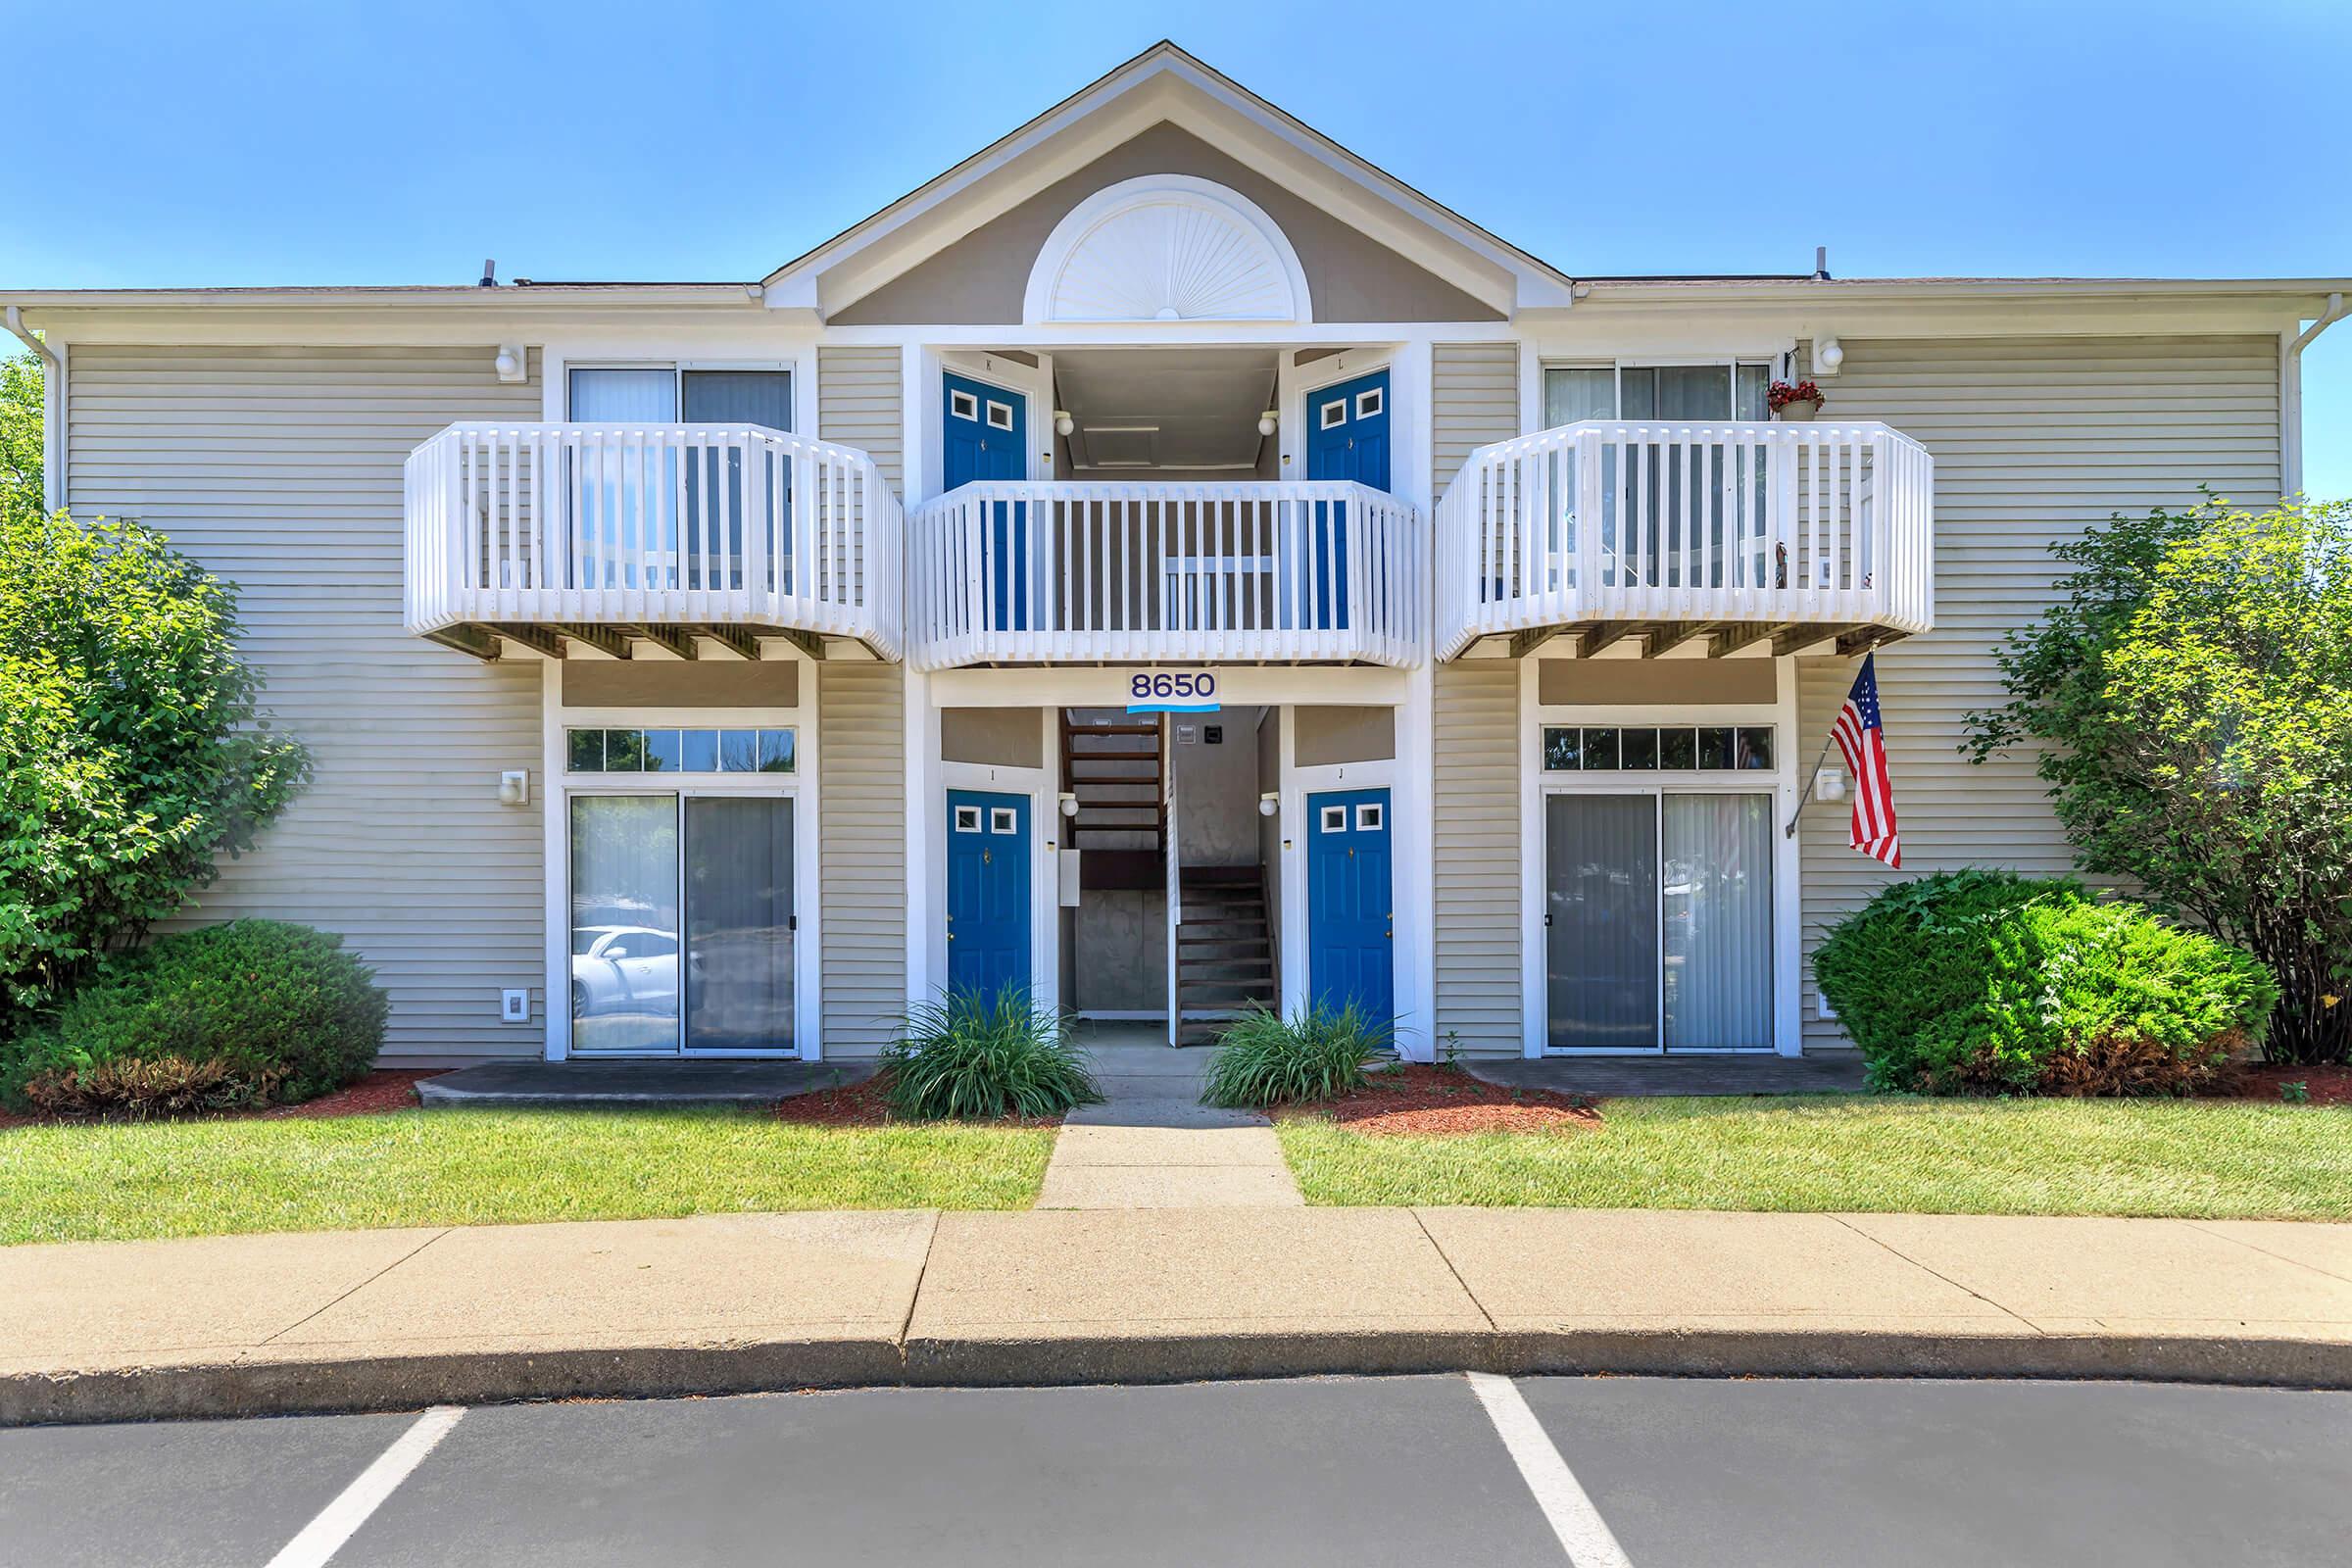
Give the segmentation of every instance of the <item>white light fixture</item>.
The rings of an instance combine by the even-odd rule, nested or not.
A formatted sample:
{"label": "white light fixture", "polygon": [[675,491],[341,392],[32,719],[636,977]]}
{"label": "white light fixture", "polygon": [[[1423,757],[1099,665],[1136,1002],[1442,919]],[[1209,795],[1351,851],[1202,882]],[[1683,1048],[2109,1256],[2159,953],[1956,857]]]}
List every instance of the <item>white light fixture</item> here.
{"label": "white light fixture", "polygon": [[502,345],[497,353],[494,366],[498,381],[510,384],[522,382],[527,377],[527,350],[521,345]]}
{"label": "white light fixture", "polygon": [[1075,424],[1072,415],[1066,411],[1057,410],[1054,414],[1054,428],[1057,434],[1066,438],[1074,432]]}
{"label": "white light fixture", "polygon": [[1276,816],[1279,808],[1279,799],[1277,793],[1262,793],[1258,801],[1258,810],[1260,815],[1269,818]]}
{"label": "white light fixture", "polygon": [[1829,376],[1837,374],[1842,363],[1843,357],[1842,346],[1835,336],[1816,342],[1813,358],[1813,368],[1816,375]]}
{"label": "white light fixture", "polygon": [[1821,768],[1817,773],[1815,788],[1816,799],[1835,802],[1843,799],[1845,792],[1844,776],[1841,770],[1835,768]]}
{"label": "white light fixture", "polygon": [[1074,818],[1079,809],[1079,802],[1074,793],[1062,792],[1058,798],[1060,814],[1066,818]]}
{"label": "white light fixture", "polygon": [[499,801],[503,806],[517,807],[528,804],[528,771],[523,769],[502,771],[499,787]]}
{"label": "white light fixture", "polygon": [[1269,409],[1261,415],[1257,421],[1257,428],[1262,437],[1274,435],[1279,423],[1277,411]]}

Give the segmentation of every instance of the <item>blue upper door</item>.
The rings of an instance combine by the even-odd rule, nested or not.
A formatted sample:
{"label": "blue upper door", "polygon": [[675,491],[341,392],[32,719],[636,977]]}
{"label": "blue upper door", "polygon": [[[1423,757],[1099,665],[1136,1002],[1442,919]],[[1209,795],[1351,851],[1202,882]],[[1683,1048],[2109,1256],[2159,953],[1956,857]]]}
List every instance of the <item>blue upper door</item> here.
{"label": "blue upper door", "polygon": [[[1027,478],[1027,399],[1021,394],[953,372],[943,372],[943,490],[953,490],[966,483],[983,480],[1017,480]],[[990,506],[988,577],[995,630],[1028,630],[1031,624],[1029,602],[1029,544],[1025,506],[999,502]]]}
{"label": "blue upper door", "polygon": [[1388,789],[1368,789],[1312,794],[1307,797],[1308,975],[1310,1003],[1337,1010],[1353,1002],[1376,1022],[1387,1024],[1394,1019],[1392,859]]}
{"label": "blue upper door", "polygon": [[1030,798],[1023,795],[953,790],[948,792],[947,879],[948,980],[951,990],[993,996],[1009,985],[1025,991],[1031,986],[1031,914]]}
{"label": "blue upper door", "polygon": [[[1307,478],[1311,480],[1352,480],[1386,493],[1391,486],[1389,374],[1385,369],[1308,393]],[[1347,628],[1348,568],[1345,506],[1317,505],[1312,513],[1313,537],[1306,542],[1302,560],[1311,571],[1309,624],[1317,628]]]}

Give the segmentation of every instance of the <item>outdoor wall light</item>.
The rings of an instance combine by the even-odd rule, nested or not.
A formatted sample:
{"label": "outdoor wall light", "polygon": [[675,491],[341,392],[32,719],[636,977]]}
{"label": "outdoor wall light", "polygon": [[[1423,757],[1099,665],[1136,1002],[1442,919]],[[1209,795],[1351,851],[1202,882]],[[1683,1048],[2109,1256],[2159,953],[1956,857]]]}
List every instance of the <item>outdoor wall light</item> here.
{"label": "outdoor wall light", "polygon": [[1074,818],[1079,809],[1079,802],[1074,793],[1063,792],[1058,795],[1058,807],[1061,815],[1066,818]]}
{"label": "outdoor wall light", "polygon": [[1278,814],[1279,807],[1279,798],[1277,793],[1265,793],[1260,795],[1258,802],[1258,811],[1262,817],[1272,818]]}
{"label": "outdoor wall light", "polygon": [[1066,438],[1074,432],[1075,426],[1073,416],[1066,411],[1056,410],[1054,418],[1054,428],[1057,434]]}
{"label": "outdoor wall light", "polygon": [[523,769],[503,771],[500,778],[498,799],[503,806],[517,807],[528,804],[528,771]]}
{"label": "outdoor wall light", "polygon": [[1816,344],[1813,357],[1813,369],[1817,375],[1835,375],[1842,365],[1843,353],[1842,346],[1835,336],[1821,340]]}
{"label": "outdoor wall light", "polygon": [[510,384],[522,382],[527,376],[527,351],[522,345],[502,345],[497,353],[494,366],[498,381]]}
{"label": "outdoor wall light", "polygon": [[1270,436],[1275,433],[1279,422],[1277,410],[1269,410],[1261,414],[1257,421],[1257,428],[1261,436]]}

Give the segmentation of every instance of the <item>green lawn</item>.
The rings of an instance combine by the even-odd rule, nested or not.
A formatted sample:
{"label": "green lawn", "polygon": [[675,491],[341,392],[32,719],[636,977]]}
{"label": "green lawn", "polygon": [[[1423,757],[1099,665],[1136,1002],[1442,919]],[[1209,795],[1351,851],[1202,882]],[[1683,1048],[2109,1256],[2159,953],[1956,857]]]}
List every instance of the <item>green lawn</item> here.
{"label": "green lawn", "polygon": [[1281,1145],[1310,1204],[1535,1205],[1757,1210],[2352,1218],[2352,1110],[2223,1102],[1949,1101],[1839,1096],[1760,1101],[1753,1099],[1621,1100],[1604,1102],[1601,1128],[1575,1134],[1494,1134],[1436,1139],[1357,1135],[1317,1118],[1282,1124]]}
{"label": "green lawn", "polygon": [[41,1126],[0,1131],[0,1243],[126,1239],[249,1232],[679,1216],[714,1212],[831,1208],[1023,1208],[1034,1202],[1051,1150],[1051,1130],[944,1124],[874,1129],[791,1126],[761,1114],[731,1111],[586,1112],[438,1110],[314,1120],[247,1120],[97,1127]]}

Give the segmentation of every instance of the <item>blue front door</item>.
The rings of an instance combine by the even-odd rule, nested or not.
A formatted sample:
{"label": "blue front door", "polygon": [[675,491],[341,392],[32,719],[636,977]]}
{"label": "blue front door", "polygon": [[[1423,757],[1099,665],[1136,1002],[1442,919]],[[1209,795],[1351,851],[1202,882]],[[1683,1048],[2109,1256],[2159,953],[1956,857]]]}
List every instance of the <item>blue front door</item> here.
{"label": "blue front door", "polygon": [[[1307,479],[1314,480],[1351,480],[1386,493],[1391,485],[1389,375],[1385,369],[1308,393]],[[1348,552],[1345,506],[1319,504],[1314,510],[1315,538],[1305,558],[1314,563],[1309,624],[1317,628],[1348,628]]]}
{"label": "blue front door", "polygon": [[992,996],[1008,984],[1026,990],[1031,984],[1031,917],[1030,799],[1020,795],[953,790],[948,792],[947,884],[948,979],[951,990]]}
{"label": "blue front door", "polygon": [[1336,1011],[1353,1002],[1376,1022],[1389,1023],[1394,1019],[1392,862],[1388,789],[1370,789],[1314,794],[1307,797],[1308,973],[1310,1002]]}
{"label": "blue front door", "polygon": [[[1025,396],[953,372],[943,372],[943,489],[951,491],[968,482],[987,480],[1018,480],[1028,477]],[[995,630],[1027,630],[1030,626],[1027,519],[1025,507],[1015,503],[995,503],[990,506],[988,582]]]}

